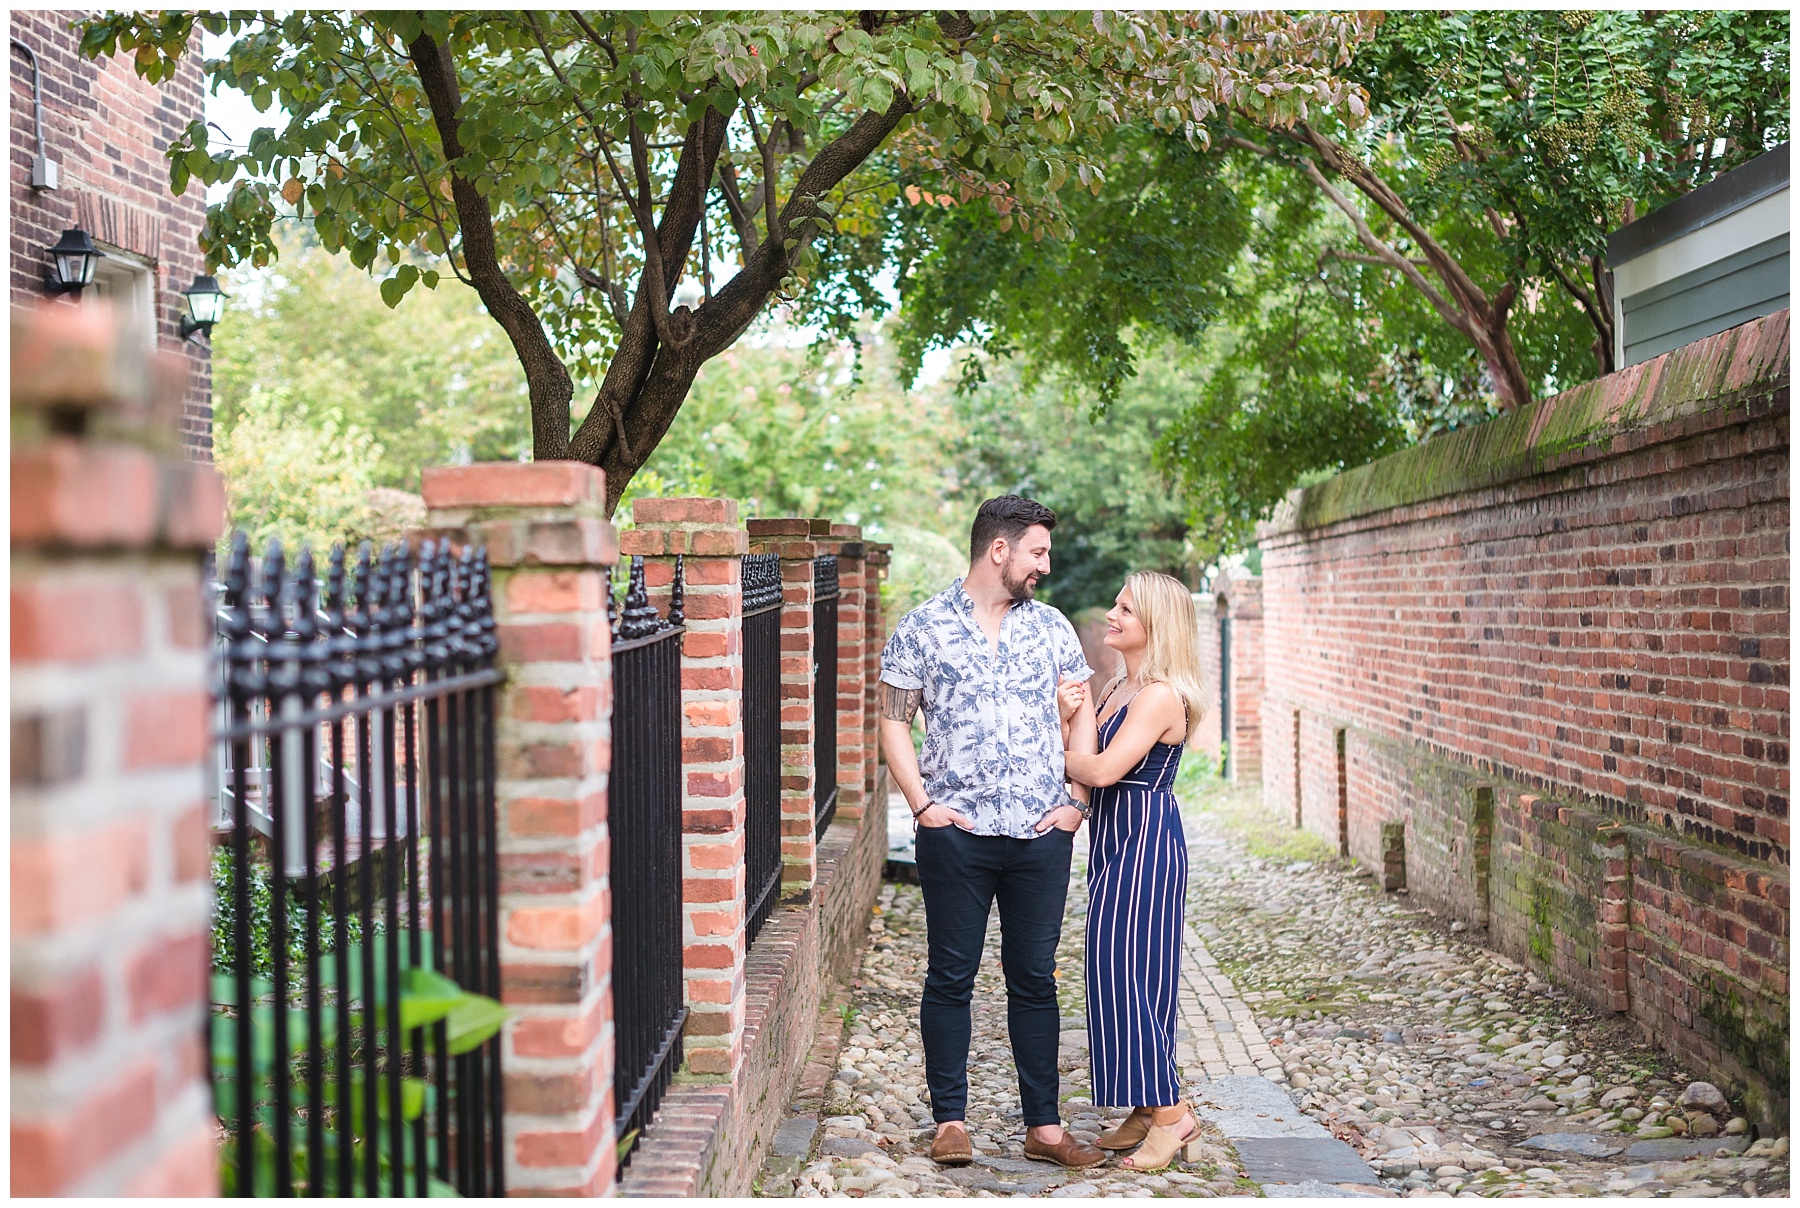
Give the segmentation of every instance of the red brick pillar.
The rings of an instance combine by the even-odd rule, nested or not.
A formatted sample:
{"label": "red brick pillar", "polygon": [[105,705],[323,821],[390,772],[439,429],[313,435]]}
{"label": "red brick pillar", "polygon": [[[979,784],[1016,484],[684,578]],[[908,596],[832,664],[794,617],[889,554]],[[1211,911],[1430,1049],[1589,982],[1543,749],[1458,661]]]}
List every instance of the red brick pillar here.
{"label": "red brick pillar", "polygon": [[743,684],[741,558],[749,549],[748,533],[738,524],[736,501],[700,498],[638,499],[632,507],[636,528],[621,534],[621,552],[646,556],[646,580],[654,595],[667,596],[677,554],[684,558],[686,632],[682,668],[684,800],[683,805],[684,961],[690,1014],[684,1030],[685,1063],[690,1073],[733,1076],[742,1058],[745,1013],[746,903],[744,757],[741,697]]}
{"label": "red brick pillar", "polygon": [[837,817],[860,822],[865,806],[865,779],[868,754],[865,718],[865,625],[865,547],[859,526],[833,524],[830,531],[838,561],[840,582],[837,717],[837,783],[839,787]]}
{"label": "red brick pillar", "polygon": [[815,796],[814,739],[815,731],[813,666],[815,644],[813,630],[814,578],[813,560],[821,550],[813,538],[816,528],[828,529],[828,525],[805,518],[748,519],[752,552],[779,555],[785,599],[781,617],[781,758],[783,885],[783,901],[805,900],[815,878],[814,800]]}
{"label": "red brick pillar", "polygon": [[880,757],[877,728],[878,716],[876,689],[880,672],[880,655],[887,637],[886,622],[881,599],[881,584],[886,578],[892,546],[884,543],[865,543],[864,631],[865,635],[863,669],[864,693],[864,736],[865,798],[877,812],[885,815],[886,799],[879,783]]}
{"label": "red brick pillar", "polygon": [[603,472],[577,462],[541,462],[426,469],[423,481],[429,527],[457,543],[472,542],[488,550],[501,663],[509,676],[501,688],[497,731],[502,999],[515,1013],[503,1032],[508,1192],[514,1194],[601,1194],[611,1187],[615,1170],[611,915],[606,788],[610,765],[611,662],[603,575],[617,557],[613,527],[605,518]]}
{"label": "red brick pillar", "polygon": [[12,375],[14,442],[11,460],[11,1193],[16,1196],[210,1196],[218,1193],[218,1160],[202,1042],[208,998],[210,899],[205,766],[211,754],[207,675],[210,632],[202,588],[202,557],[222,528],[223,492],[213,468],[184,460],[175,446],[182,385],[173,374],[147,403],[144,377],[114,356],[114,328],[102,313],[61,306],[14,313]]}

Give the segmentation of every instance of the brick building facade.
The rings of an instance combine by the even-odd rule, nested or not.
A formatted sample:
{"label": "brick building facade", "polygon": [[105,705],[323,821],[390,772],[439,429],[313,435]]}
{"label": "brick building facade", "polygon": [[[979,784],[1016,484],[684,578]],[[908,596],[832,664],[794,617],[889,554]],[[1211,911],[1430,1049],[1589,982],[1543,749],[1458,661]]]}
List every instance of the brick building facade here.
{"label": "brick building facade", "polygon": [[[200,457],[211,456],[210,350],[203,341],[182,339],[183,292],[205,268],[197,239],[207,214],[203,188],[193,184],[181,198],[170,194],[165,150],[203,111],[203,73],[198,54],[184,56],[173,78],[154,86],[138,78],[128,54],[95,61],[80,56],[76,11],[15,10],[9,15],[10,99],[11,300],[14,308],[44,298],[45,250],[68,228],[84,229],[106,255],[102,276],[83,296],[106,294],[128,311],[127,331],[185,358],[191,373],[180,428],[184,446]],[[58,164],[56,189],[33,188],[33,164],[39,154],[33,60],[41,83],[42,155]]]}
{"label": "brick building facade", "polygon": [[1789,794],[1788,313],[1783,311],[1296,493],[1261,531],[1264,618],[1263,779],[1267,801],[1435,909],[1487,930],[1488,942],[1606,1009],[1628,1013],[1649,1037],[1746,1095],[1761,1125],[1785,1119],[1787,1091]]}

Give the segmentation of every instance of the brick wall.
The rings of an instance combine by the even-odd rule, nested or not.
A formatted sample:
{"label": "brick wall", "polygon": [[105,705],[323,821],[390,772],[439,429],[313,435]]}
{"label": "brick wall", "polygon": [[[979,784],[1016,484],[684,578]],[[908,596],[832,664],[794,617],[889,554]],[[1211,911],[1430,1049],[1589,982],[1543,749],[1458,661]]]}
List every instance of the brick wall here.
{"label": "brick wall", "polygon": [[604,1194],[614,1182],[614,1032],[607,784],[611,753],[611,638],[604,593],[605,569],[618,559],[613,529],[604,513],[604,475],[595,467],[573,462],[487,464],[425,470],[423,484],[430,529],[456,543],[485,546],[491,563],[500,665],[509,676],[500,689],[496,734],[502,1000],[514,1012],[502,1034],[508,1191],[512,1194]]}
{"label": "brick wall", "polygon": [[1197,647],[1203,680],[1210,705],[1192,739],[1191,747],[1204,752],[1216,760],[1223,735],[1222,715],[1219,706],[1220,666],[1220,614],[1223,604],[1212,592],[1193,593],[1196,622]]}
{"label": "brick wall", "polygon": [[874,755],[869,701],[873,688],[868,678],[869,632],[865,614],[866,590],[865,546],[858,526],[833,524],[828,538],[821,538],[822,548],[837,555],[840,579],[838,652],[837,749],[838,816],[852,822],[862,819],[867,796],[866,778]]}
{"label": "brick wall", "polygon": [[[1218,759],[1222,740],[1229,742],[1229,776],[1233,783],[1258,783],[1262,773],[1263,680],[1261,579],[1236,566],[1221,573],[1213,592],[1195,594],[1198,647],[1209,704],[1192,745]],[[1222,632],[1227,617],[1231,627],[1230,674],[1231,717],[1224,717],[1221,677],[1225,674]]]}
{"label": "brick wall", "polygon": [[1472,429],[1448,435],[1294,495],[1263,531],[1265,798],[1435,908],[1487,928],[1490,941],[1608,1009],[1627,1011],[1650,1036],[1748,1094],[1765,1124],[1786,1113],[1788,814],[1788,325],[1783,311]]}
{"label": "brick wall", "polygon": [[[223,524],[223,492],[213,470],[170,454],[180,375],[168,399],[145,398],[146,382],[121,377],[114,332],[100,313],[51,307],[14,310],[11,602],[12,631],[11,926],[11,1191],[18,1196],[216,1195],[217,1161],[202,1042],[208,985],[209,893],[204,764],[209,755],[206,670],[209,636],[201,588],[202,558]],[[45,436],[44,410],[85,415],[88,436]]]}
{"label": "brick wall", "polygon": [[752,552],[779,556],[784,600],[780,621],[781,743],[781,841],[783,857],[782,900],[794,900],[810,892],[815,873],[814,658],[814,558],[821,552],[813,537],[829,535],[829,521],[792,517],[747,520]]}
{"label": "brick wall", "polygon": [[202,342],[181,340],[182,292],[204,268],[198,241],[207,210],[203,188],[196,183],[179,199],[169,192],[166,149],[203,111],[203,79],[197,38],[172,78],[155,87],[137,78],[128,53],[95,62],[78,55],[79,38],[69,25],[84,14],[73,10],[13,10],[9,32],[30,47],[42,72],[44,154],[60,164],[61,186],[53,192],[30,188],[32,163],[37,153],[31,67],[22,54],[10,47],[10,102],[11,298],[15,308],[43,296],[44,249],[55,242],[65,228],[81,227],[94,237],[153,262],[155,319],[159,346],[186,359],[191,375],[179,428],[186,445],[203,458],[211,451],[210,351]]}
{"label": "brick wall", "polygon": [[[684,689],[689,737],[690,818],[687,846],[690,1017],[686,1065],[634,1153],[619,1190],[628,1196],[747,1195],[811,1044],[820,1002],[828,984],[846,973],[864,939],[886,849],[886,811],[862,808],[867,799],[885,799],[886,785],[865,736],[872,710],[871,632],[880,633],[879,585],[886,565],[886,547],[860,543],[856,530],[810,518],[769,518],[738,527],[735,503],[714,499],[643,500],[633,506],[637,527],[620,536],[623,552],[643,554],[659,568],[650,581],[666,590],[675,553],[686,555],[689,644],[684,651]],[[782,620],[783,898],[750,947],[744,944],[740,553],[751,549],[781,556],[785,589]],[[840,572],[837,716],[815,719],[812,709],[812,557],[835,552]],[[840,803],[836,821],[814,845],[812,728],[821,722],[838,728]]]}
{"label": "brick wall", "polygon": [[[730,1085],[703,1085],[684,1078],[671,1090],[627,1169],[619,1191],[626,1197],[748,1196],[777,1127],[791,1114],[789,1098],[813,1042],[819,1007],[828,986],[848,976],[867,935],[867,923],[878,893],[887,840],[885,814],[870,809],[859,822],[836,821],[817,847],[817,875],[809,900],[776,909],[747,956],[743,1060]],[[886,793],[885,773],[877,786]]]}
{"label": "brick wall", "polygon": [[675,557],[683,557],[686,625],[681,669],[682,691],[684,962],[690,1014],[683,1033],[686,1072],[730,1078],[742,1059],[747,931],[746,891],[741,558],[749,549],[747,532],[738,522],[736,501],[704,498],[640,499],[633,504],[635,528],[621,535],[621,553],[646,556],[646,581],[653,599],[666,602],[673,581]]}

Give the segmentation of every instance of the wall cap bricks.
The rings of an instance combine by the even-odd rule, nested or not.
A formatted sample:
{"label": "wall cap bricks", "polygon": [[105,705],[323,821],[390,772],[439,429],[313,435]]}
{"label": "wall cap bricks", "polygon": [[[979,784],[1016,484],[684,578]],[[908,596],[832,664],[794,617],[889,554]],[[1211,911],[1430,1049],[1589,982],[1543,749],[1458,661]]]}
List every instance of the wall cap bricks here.
{"label": "wall cap bricks", "polygon": [[604,473],[597,467],[576,461],[545,461],[522,463],[481,463],[476,465],[426,468],[422,475],[422,493],[428,509],[439,510],[475,507],[542,507],[575,509],[578,514],[600,514],[604,511],[605,492]]}

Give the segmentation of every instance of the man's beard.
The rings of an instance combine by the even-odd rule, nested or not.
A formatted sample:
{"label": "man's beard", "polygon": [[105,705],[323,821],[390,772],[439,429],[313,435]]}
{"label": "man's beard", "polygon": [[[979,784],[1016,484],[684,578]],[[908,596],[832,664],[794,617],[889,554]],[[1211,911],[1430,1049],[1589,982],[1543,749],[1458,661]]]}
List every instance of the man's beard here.
{"label": "man's beard", "polygon": [[1030,571],[1015,580],[1008,571],[1002,570],[1002,584],[1014,604],[1032,601],[1035,591],[1035,584]]}

